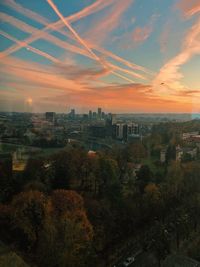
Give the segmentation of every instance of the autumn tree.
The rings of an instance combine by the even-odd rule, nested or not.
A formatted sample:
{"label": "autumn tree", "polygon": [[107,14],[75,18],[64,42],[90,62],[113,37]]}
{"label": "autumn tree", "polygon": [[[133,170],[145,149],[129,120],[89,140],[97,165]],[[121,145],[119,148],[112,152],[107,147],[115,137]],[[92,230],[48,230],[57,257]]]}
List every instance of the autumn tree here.
{"label": "autumn tree", "polygon": [[137,173],[137,184],[141,193],[145,192],[144,191],[145,186],[152,181],[153,177],[153,174],[150,169],[148,165],[142,165],[142,167],[140,169]]}
{"label": "autumn tree", "polygon": [[91,246],[91,241],[93,237],[93,229],[87,217],[82,197],[74,191],[66,190],[55,190],[49,199],[51,207],[49,217],[50,215],[50,220],[46,222],[49,224],[46,227],[45,231],[41,232],[43,237],[39,245],[39,253],[43,255],[40,258],[40,264],[44,266],[56,266],[52,264],[54,263],[61,267],[85,266],[85,261],[87,264],[87,260]]}
{"label": "autumn tree", "polygon": [[11,204],[13,212],[13,227],[15,230],[15,234],[20,233],[19,238],[20,236],[20,245],[25,246],[29,249],[33,249],[37,247],[39,239],[40,230],[44,227],[45,218],[47,210],[47,202],[46,198],[42,192],[36,191],[26,191],[28,192],[23,192],[15,196]]}

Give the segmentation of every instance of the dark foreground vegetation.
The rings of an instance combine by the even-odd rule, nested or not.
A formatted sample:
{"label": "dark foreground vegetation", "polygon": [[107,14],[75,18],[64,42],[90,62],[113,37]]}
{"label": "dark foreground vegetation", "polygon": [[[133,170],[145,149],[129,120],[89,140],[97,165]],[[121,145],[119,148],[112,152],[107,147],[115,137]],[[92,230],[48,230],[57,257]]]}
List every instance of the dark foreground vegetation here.
{"label": "dark foreground vegetation", "polygon": [[[111,266],[122,256],[124,249],[130,246],[152,253],[157,261],[158,267],[167,255],[176,252],[200,261],[200,162],[198,158],[194,160],[187,158],[181,161],[175,161],[174,154],[174,147],[180,143],[179,136],[180,129],[174,125],[164,124],[153,129],[153,134],[139,142],[130,144],[125,147],[115,147],[111,150],[88,154],[82,147],[71,147],[59,153],[47,158],[30,159],[24,172],[15,173],[9,177],[1,169],[0,208],[0,235],[2,243],[14,251],[30,266],[68,267],[87,266]],[[159,163],[158,152],[161,146],[168,144],[167,159],[165,163]],[[192,129],[200,126],[191,124]],[[141,164],[141,168],[137,170],[137,164]]]}

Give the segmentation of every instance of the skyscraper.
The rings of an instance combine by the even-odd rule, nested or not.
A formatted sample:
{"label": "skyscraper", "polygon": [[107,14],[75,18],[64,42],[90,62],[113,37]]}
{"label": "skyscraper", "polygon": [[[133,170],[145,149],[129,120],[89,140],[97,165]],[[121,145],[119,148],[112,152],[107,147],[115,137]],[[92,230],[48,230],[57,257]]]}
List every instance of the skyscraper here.
{"label": "skyscraper", "polygon": [[102,110],[99,106],[98,111],[98,119],[101,119],[102,115]]}
{"label": "skyscraper", "polygon": [[91,121],[92,117],[92,112],[93,111],[89,110],[89,118]]}

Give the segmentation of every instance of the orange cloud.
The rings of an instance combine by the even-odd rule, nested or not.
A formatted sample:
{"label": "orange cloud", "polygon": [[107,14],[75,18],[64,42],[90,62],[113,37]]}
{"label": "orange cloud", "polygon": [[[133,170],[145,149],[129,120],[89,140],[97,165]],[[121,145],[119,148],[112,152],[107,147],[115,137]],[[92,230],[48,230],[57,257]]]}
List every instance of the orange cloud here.
{"label": "orange cloud", "polygon": [[43,111],[49,106],[58,110],[58,102],[61,108],[69,105],[77,107],[79,106],[85,109],[90,108],[95,108],[98,104],[114,112],[118,111],[123,112],[133,111],[142,112],[182,112],[191,112],[191,102],[189,97],[184,101],[177,99],[170,100],[154,95],[150,85],[135,84],[123,85],[116,84],[110,85],[104,85],[96,80],[99,76],[104,75],[104,71],[100,69],[82,69],[72,65],[66,66],[59,65],[47,66],[32,62],[28,62],[11,57],[7,57],[7,60],[1,63],[2,75],[6,78],[1,81],[2,87],[6,90],[2,90],[1,97],[6,100],[18,103],[29,97],[33,99],[33,104],[36,105],[38,110]]}
{"label": "orange cloud", "polygon": [[[82,92],[78,94],[74,93],[68,95],[73,104],[82,107],[86,110],[90,108],[95,108],[99,105],[110,111],[115,112],[178,112],[191,112],[192,108],[192,105],[190,101],[185,101],[185,103],[173,100],[166,100],[161,98],[157,98],[151,95],[151,86],[144,86],[140,84],[136,84],[134,85],[120,85],[122,86],[115,85],[107,87],[102,87],[86,92]],[[66,98],[58,95],[56,101],[66,102]],[[48,97],[45,101],[52,101],[52,98]]]}
{"label": "orange cloud", "polygon": [[188,18],[200,12],[200,1],[198,0],[180,0],[176,6],[180,9],[185,17]]}

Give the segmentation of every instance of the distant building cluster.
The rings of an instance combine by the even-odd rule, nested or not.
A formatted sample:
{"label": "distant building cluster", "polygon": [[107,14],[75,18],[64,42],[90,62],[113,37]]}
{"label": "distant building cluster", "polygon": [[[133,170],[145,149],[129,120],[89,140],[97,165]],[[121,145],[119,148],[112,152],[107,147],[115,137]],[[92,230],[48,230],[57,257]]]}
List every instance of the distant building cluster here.
{"label": "distant building cluster", "polygon": [[[140,128],[139,124],[126,117],[119,118],[116,114],[107,113],[103,111],[101,107],[97,107],[96,111],[89,110],[88,114],[78,114],[75,109],[71,109],[69,113],[62,114],[58,114],[52,111],[45,112],[44,114],[36,113],[0,113],[0,153],[2,153],[2,160],[8,162],[4,157],[3,153],[8,149],[4,149],[8,144],[10,151],[9,157],[12,158],[12,162],[13,170],[20,171],[24,169],[29,158],[32,157],[37,157],[50,148],[58,149],[70,145],[81,144],[91,151],[107,147],[111,147],[113,143],[122,144],[142,138],[141,137]],[[8,155],[4,155],[7,159]]]}
{"label": "distant building cluster", "polygon": [[76,114],[76,113],[75,109],[71,109],[71,110],[68,114],[68,118],[73,120],[83,118],[81,119],[90,120],[103,120],[107,118],[110,114],[111,113],[107,114],[103,111],[102,112],[102,108],[99,107],[96,111],[89,110],[88,114]]}
{"label": "distant building cluster", "polygon": [[113,139],[126,142],[132,139],[139,138],[140,138],[140,136],[139,125],[135,123],[129,123],[118,121],[115,114],[108,114],[104,123],[105,124],[99,124],[89,125],[88,130],[91,136],[98,138],[104,138],[109,137]]}
{"label": "distant building cluster", "polygon": [[[174,159],[178,162],[182,161],[185,159],[189,159],[193,160],[197,158],[198,154],[200,151],[200,132],[196,131],[192,132],[186,132],[181,134],[181,138],[182,144],[175,147],[175,157]],[[164,147],[166,148],[162,148],[160,152],[160,161],[161,163],[165,163],[167,160],[167,152],[168,148]]]}

